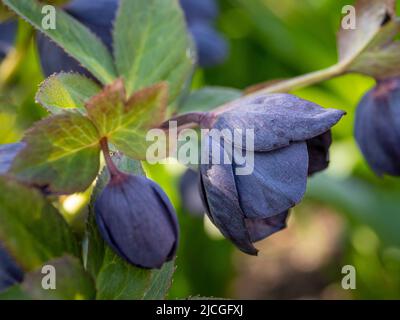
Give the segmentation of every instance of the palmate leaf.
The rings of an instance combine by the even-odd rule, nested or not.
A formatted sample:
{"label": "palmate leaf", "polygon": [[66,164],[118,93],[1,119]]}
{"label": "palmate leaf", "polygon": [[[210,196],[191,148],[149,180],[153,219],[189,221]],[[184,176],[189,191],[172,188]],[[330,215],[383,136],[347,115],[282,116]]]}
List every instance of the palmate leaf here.
{"label": "palmate leaf", "polygon": [[[175,270],[174,261],[167,263],[159,270],[140,269],[128,263],[117,255],[104,241],[98,231],[94,215],[93,204],[96,198],[109,181],[109,176],[106,169],[100,176],[93,194],[87,226],[87,243],[86,268],[96,280],[97,294],[97,299],[109,299],[113,300],[118,299],[124,300],[133,299],[164,299],[172,283],[172,277]],[[136,175],[144,175],[144,172],[139,161],[130,159],[117,152],[112,157],[119,169],[125,172]]]}
{"label": "palmate leaf", "polygon": [[114,52],[118,74],[123,77],[126,83],[126,90],[129,95],[135,91],[161,81],[167,81],[170,89],[170,102],[176,98],[190,74],[193,67],[193,60],[190,41],[187,33],[184,16],[179,5],[179,1],[173,0],[121,0],[114,31]]}
{"label": "palmate leaf", "polygon": [[64,256],[64,257],[48,261],[46,264],[54,267],[56,272],[56,289],[46,290],[42,288],[42,280],[45,275],[41,272],[41,268],[26,274],[22,284],[14,286],[7,291],[0,294],[0,299],[19,300],[85,300],[94,299],[96,292],[95,286],[93,280],[83,267],[79,260],[70,256]]}
{"label": "palmate leaf", "polygon": [[47,261],[56,257],[60,257],[65,254],[69,254],[78,256],[80,251],[76,240],[72,232],[62,217],[57,211],[44,197],[38,190],[26,187],[11,179],[4,177],[0,177],[0,241],[15,260],[18,265],[25,271],[30,271],[40,266]]}
{"label": "palmate leaf", "polygon": [[42,83],[36,95],[36,101],[49,111],[51,113],[56,114],[61,112],[65,109],[76,108],[83,113],[85,113],[85,103],[93,96],[100,92],[101,88],[94,81],[79,74],[73,73],[59,73],[51,76]]}
{"label": "palmate leaf", "polygon": [[167,84],[163,82],[138,91],[126,100],[126,95],[123,81],[120,79],[108,86],[100,93],[89,100],[86,106],[88,116],[93,121],[102,137],[107,137],[109,142],[113,144],[117,149],[132,158],[139,159],[145,159],[147,149],[151,142],[146,141],[146,136],[149,129],[159,126],[165,119],[168,93]]}
{"label": "palmate leaf", "polygon": [[110,83],[116,76],[115,67],[113,61],[112,56],[103,43],[88,29],[75,19],[60,9],[57,9],[56,20],[56,29],[43,30],[42,25],[42,20],[44,16],[41,12],[43,4],[35,0],[3,0],[4,3],[38,29],[49,37],[65,50],[69,54],[76,59],[94,75],[99,80],[103,83]]}
{"label": "palmate leaf", "polygon": [[41,188],[48,192],[56,194],[69,194],[86,190],[92,183],[99,171],[99,160],[100,150],[98,133],[94,125],[85,117],[77,112],[69,111],[46,119],[38,122],[34,126],[25,136],[24,141],[26,145],[22,151],[18,154],[11,167],[10,172],[16,175],[19,180]]}

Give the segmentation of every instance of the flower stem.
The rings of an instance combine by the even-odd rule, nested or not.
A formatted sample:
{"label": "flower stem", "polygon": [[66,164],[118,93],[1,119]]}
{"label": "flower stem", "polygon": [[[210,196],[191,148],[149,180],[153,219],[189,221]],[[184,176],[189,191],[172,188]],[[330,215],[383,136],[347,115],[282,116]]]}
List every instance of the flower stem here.
{"label": "flower stem", "polygon": [[[328,68],[303,75],[286,80],[279,81],[264,88],[258,90],[246,95],[246,98],[257,97],[264,94],[279,93],[284,93],[292,91],[301,88],[313,85],[333,78],[342,75],[346,72],[346,65],[339,63]],[[237,105],[236,101],[232,101],[228,103],[219,107],[214,111],[219,114],[233,108]]]}
{"label": "flower stem", "polygon": [[107,167],[110,174],[111,178],[115,178],[121,176],[122,174],[118,168],[117,168],[112,159],[111,156],[108,144],[108,141],[106,137],[103,137],[100,141],[100,145],[103,152]]}

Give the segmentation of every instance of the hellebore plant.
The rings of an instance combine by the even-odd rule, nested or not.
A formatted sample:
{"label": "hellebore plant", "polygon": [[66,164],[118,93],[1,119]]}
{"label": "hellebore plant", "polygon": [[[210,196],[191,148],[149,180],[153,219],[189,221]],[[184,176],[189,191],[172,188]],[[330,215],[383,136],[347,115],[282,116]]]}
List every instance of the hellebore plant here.
{"label": "hellebore plant", "polygon": [[[204,210],[223,235],[244,252],[254,255],[258,252],[253,244],[284,228],[290,209],[302,201],[309,176],[327,168],[332,140],[331,129],[344,115],[343,111],[328,109],[287,93],[294,89],[314,84],[350,72],[362,73],[378,79],[378,85],[360,104],[356,127],[356,136],[371,166],[379,173],[398,174],[399,151],[394,141],[398,136],[398,94],[400,70],[399,43],[394,40],[400,29],[392,1],[357,0],[358,29],[340,31],[338,42],[340,56],[337,64],[324,70],[286,80],[254,86],[244,91],[217,88],[190,93],[186,92],[197,61],[188,29],[194,34],[201,66],[220,63],[226,55],[226,44],[211,27],[218,11],[213,1],[182,1],[186,16],[177,0],[72,1],[57,9],[57,28],[45,30],[42,25],[42,4],[35,0],[1,0],[12,10],[40,31],[37,40],[44,72],[48,75],[60,70],[76,72],[51,74],[40,86],[35,99],[50,114],[26,132],[21,142],[0,146],[0,262],[0,291],[22,280],[5,293],[18,293],[29,299],[74,298],[93,299],[163,299],[171,284],[179,238],[178,223],[173,206],[161,187],[147,177],[142,166],[152,141],[146,139],[150,129],[164,131],[169,120],[177,121],[179,130],[201,128],[232,132],[238,130],[254,132],[254,144],[239,143],[225,135],[217,139],[210,133],[202,142],[208,162],[200,164],[199,173],[190,173],[197,179]],[[76,193],[91,194],[85,233],[78,238],[58,210],[65,197]],[[46,264],[57,266],[57,291],[40,291],[41,267]],[[246,165],[240,156],[244,152],[252,154],[253,170],[244,175],[236,173]],[[171,148],[177,142],[166,139],[160,142]],[[231,162],[213,161],[227,156]],[[202,211],[198,201],[191,209]],[[370,143],[377,148],[371,151]]]}

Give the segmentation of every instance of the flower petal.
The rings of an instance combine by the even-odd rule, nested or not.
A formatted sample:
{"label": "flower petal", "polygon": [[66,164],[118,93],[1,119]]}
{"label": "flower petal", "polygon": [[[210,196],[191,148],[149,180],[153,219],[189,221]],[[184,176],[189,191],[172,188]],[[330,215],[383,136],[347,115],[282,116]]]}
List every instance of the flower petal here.
{"label": "flower petal", "polygon": [[242,141],[234,141],[237,146],[244,147],[248,150],[263,151],[269,151],[281,148],[287,146],[291,143],[309,140],[326,132],[342,118],[345,113],[342,111],[334,109],[324,109],[316,104],[289,94],[267,94],[256,98],[250,97],[241,99],[228,110],[220,115],[215,123],[214,128],[221,130],[227,128],[231,130],[237,129],[248,130],[254,130],[254,145],[245,145],[245,139]]}
{"label": "flower petal", "polygon": [[246,219],[246,225],[250,235],[252,242],[256,242],[262,240],[279,231],[283,229],[287,226],[286,222],[290,211],[286,211],[270,218],[260,219]]}
{"label": "flower petal", "polygon": [[281,212],[286,211],[300,202],[303,197],[306,190],[309,160],[307,146],[305,142],[295,143],[285,148],[270,152],[258,152],[254,153],[254,172],[250,175],[236,175],[235,178],[240,204],[246,218],[253,218],[258,219],[271,217]]}
{"label": "flower petal", "polygon": [[[244,215],[240,207],[231,164],[213,164],[212,160],[212,155],[209,156],[210,165],[204,164],[200,165],[202,191],[205,202],[205,206],[212,222],[214,223],[224,236],[231,240],[239,249],[246,253],[253,255],[257,255],[257,249],[252,245],[249,234],[245,226]],[[221,157],[225,154],[224,148],[220,147],[219,149]],[[213,140],[209,138],[209,144]]]}
{"label": "flower petal", "polygon": [[329,131],[321,135],[306,141],[309,155],[309,163],[308,174],[311,175],[324,170],[329,166],[329,149],[332,143],[332,135],[330,129]]}

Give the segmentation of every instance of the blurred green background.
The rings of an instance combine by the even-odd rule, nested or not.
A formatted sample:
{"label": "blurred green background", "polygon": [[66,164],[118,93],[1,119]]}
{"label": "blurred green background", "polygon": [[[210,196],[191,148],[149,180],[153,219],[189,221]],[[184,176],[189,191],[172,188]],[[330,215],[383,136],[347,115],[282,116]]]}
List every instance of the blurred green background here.
{"label": "blurred green background", "polygon": [[[327,171],[310,179],[306,200],[293,210],[287,229],[257,244],[261,252],[258,258],[243,255],[229,243],[202,217],[190,215],[181,208],[178,190],[179,178],[185,169],[176,164],[148,167],[149,176],[158,181],[169,195],[178,211],[182,235],[177,260],[177,269],[169,298],[181,298],[198,295],[231,298],[257,299],[304,298],[331,299],[400,299],[400,180],[386,177],[378,178],[371,171],[362,157],[353,137],[354,110],[363,94],[374,85],[374,80],[358,75],[348,75],[294,92],[295,94],[324,106],[346,110],[347,116],[334,129],[334,143],[331,150],[331,166]],[[337,59],[335,37],[340,23],[342,7],[353,2],[349,0],[220,0],[221,13],[218,22],[218,29],[224,33],[230,44],[230,56],[224,64],[212,69],[196,71],[192,88],[214,85],[243,89],[256,83],[278,78],[287,78],[331,66]],[[8,87],[0,92],[0,143],[18,142],[23,131],[35,121],[46,115],[34,101],[34,95],[42,78],[35,49],[32,45]],[[344,290],[341,286],[343,265],[354,265],[357,272],[357,290]],[[74,201],[63,199],[64,212],[68,220],[79,228],[83,219],[76,219],[67,213],[76,209],[69,203],[83,205],[75,195]]]}

